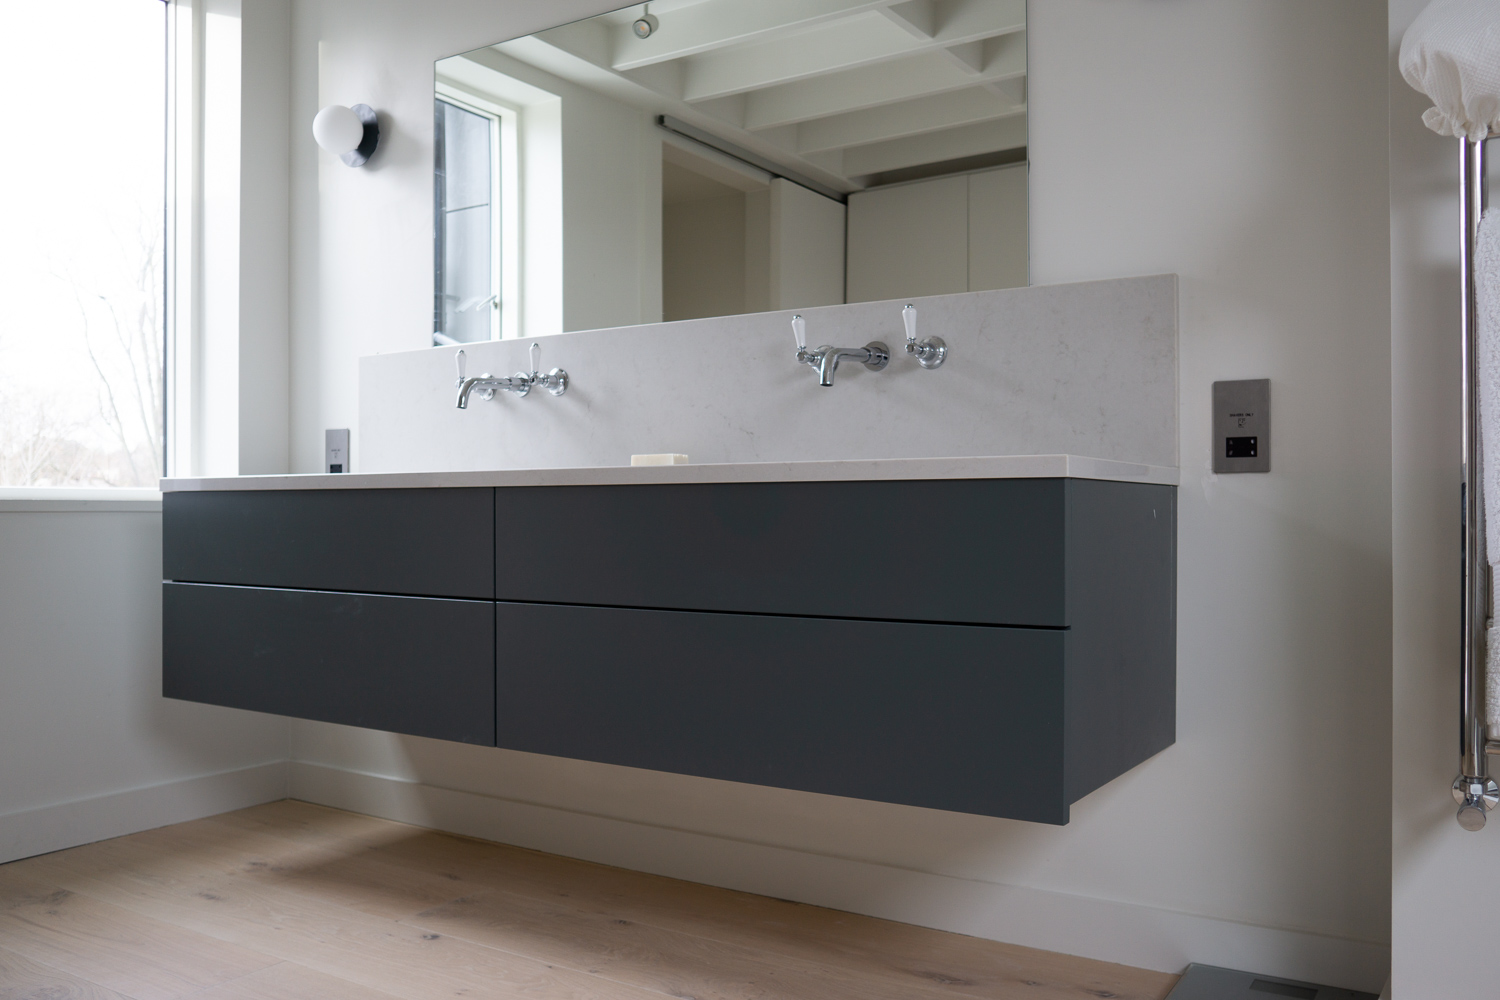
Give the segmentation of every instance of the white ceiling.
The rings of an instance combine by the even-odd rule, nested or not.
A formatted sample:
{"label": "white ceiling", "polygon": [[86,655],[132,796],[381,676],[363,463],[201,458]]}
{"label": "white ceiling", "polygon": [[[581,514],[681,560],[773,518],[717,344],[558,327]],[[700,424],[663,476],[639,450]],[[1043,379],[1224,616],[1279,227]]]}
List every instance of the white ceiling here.
{"label": "white ceiling", "polygon": [[635,38],[630,24],[644,12],[641,4],[493,47],[506,54],[658,114],[671,115],[844,192],[865,187],[871,176],[1024,147],[1026,140],[1026,63],[1025,0],[658,0],[649,6],[661,25],[649,39]]}

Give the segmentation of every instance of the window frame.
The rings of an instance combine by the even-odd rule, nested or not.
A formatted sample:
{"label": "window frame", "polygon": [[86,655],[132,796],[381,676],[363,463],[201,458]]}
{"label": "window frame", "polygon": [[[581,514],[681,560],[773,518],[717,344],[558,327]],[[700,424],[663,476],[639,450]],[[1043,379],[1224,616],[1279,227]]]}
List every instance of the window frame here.
{"label": "window frame", "polygon": [[[499,308],[492,310],[490,340],[513,339],[521,336],[521,231],[520,204],[519,110],[439,81],[433,90],[435,99],[490,120],[495,125],[491,130],[491,238],[492,286],[499,294]],[[434,268],[434,282],[436,286],[437,274]],[[436,238],[436,221],[434,217],[434,234]]]}

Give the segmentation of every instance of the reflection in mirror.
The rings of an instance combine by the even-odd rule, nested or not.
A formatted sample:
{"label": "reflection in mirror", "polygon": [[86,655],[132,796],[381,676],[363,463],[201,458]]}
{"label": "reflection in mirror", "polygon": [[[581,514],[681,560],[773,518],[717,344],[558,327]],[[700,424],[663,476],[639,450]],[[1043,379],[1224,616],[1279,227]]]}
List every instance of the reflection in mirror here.
{"label": "reflection in mirror", "polygon": [[654,0],[598,16],[438,61],[435,97],[435,344],[440,344],[1023,285],[1027,282],[1026,47],[1025,0]]}
{"label": "reflection in mirror", "polygon": [[494,167],[499,117],[450,98],[439,97],[435,103],[435,251],[436,297],[435,330],[445,333],[451,343],[493,339],[500,335],[498,317],[499,288],[495,266],[498,248],[493,243],[498,204],[492,193],[498,173]]}

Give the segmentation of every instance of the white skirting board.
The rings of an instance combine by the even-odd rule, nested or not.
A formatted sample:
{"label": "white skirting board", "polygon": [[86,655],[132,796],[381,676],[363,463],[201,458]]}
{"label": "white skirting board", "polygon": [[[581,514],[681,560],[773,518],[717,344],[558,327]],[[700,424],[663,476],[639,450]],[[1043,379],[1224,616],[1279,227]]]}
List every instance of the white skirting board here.
{"label": "white skirting board", "polygon": [[660,875],[803,902],[1047,950],[1174,973],[1195,962],[1372,991],[1380,990],[1389,966],[1388,945],[1254,925],[1133,904],[921,872],[514,801],[294,760],[289,767],[292,798],[421,826]]}
{"label": "white skirting board", "polygon": [[281,760],[228,771],[191,777],[0,815],[0,863],[51,852],[286,798],[289,786],[288,761]]}

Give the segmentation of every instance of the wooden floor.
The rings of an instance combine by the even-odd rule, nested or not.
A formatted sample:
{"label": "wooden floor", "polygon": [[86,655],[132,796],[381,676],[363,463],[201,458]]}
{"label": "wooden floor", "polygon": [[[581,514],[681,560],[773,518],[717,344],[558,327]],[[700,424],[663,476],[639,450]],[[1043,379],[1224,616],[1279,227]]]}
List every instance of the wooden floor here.
{"label": "wooden floor", "polygon": [[0,1000],[83,998],[149,1000],[369,1000],[503,997],[716,1000],[751,998],[897,1000],[1163,998],[1176,977],[647,875],[487,843],[286,800],[0,866]]}

